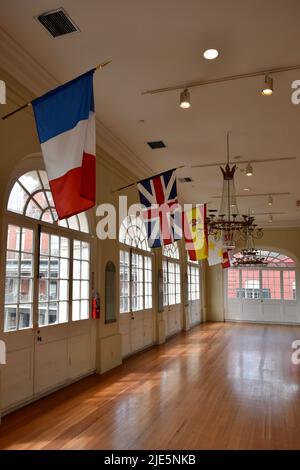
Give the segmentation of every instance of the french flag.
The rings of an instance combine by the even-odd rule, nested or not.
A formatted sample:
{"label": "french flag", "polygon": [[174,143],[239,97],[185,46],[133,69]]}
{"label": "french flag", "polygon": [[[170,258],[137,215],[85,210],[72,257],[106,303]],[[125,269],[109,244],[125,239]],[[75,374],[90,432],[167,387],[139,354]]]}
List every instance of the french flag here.
{"label": "french flag", "polygon": [[39,139],[58,218],[63,219],[87,210],[95,205],[96,173],[96,152],[95,119],[93,89],[93,75],[95,68],[88,72],[32,101]]}

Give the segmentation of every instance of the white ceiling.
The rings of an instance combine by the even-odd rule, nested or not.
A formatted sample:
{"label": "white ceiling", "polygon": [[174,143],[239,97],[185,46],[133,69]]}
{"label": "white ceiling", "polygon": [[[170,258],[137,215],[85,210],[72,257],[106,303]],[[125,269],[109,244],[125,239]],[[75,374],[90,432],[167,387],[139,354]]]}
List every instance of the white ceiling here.
{"label": "white ceiling", "polygon": [[[106,69],[95,74],[95,89],[96,111],[98,118],[148,166],[150,174],[181,165],[188,166],[178,171],[178,176],[192,176],[195,182],[179,186],[180,195],[188,202],[210,202],[209,208],[218,208],[219,199],[213,198],[221,193],[222,180],[219,168],[194,169],[188,165],[223,161],[225,157],[227,130],[231,133],[231,157],[240,156],[244,160],[285,157],[297,157],[296,161],[254,164],[254,176],[248,177],[238,169],[236,176],[236,193],[243,193],[243,187],[249,187],[252,193],[289,192],[288,196],[275,197],[271,212],[285,212],[285,215],[274,215],[274,226],[300,226],[300,214],[297,210],[295,201],[300,198],[300,139],[299,135],[300,107],[291,104],[291,81],[300,78],[300,70],[274,75],[275,92],[272,97],[264,97],[259,93],[262,77],[251,78],[190,89],[193,106],[187,111],[178,107],[179,92],[175,91],[154,95],[142,95],[141,91],[172,85],[300,63],[300,30],[299,26],[300,4],[299,0],[205,0],[25,0],[0,0],[0,26],[14,38],[35,59],[60,82],[65,82],[108,58],[114,60]],[[80,29],[80,33],[53,40],[34,18],[38,14],[61,6],[64,7]],[[246,197],[239,200],[239,211],[270,212],[266,197]],[[205,61],[202,57],[203,50],[212,47],[219,49],[220,57],[214,61]],[[155,151],[149,150],[146,141],[163,139],[168,148]],[[266,216],[256,216],[261,225],[270,225]]]}

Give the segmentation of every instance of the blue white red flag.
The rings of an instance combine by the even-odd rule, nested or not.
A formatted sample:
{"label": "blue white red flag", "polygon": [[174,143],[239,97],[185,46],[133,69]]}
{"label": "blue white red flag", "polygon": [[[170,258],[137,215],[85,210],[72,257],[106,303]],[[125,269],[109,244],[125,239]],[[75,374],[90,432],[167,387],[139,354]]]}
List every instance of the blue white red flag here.
{"label": "blue white red flag", "polygon": [[181,209],[177,200],[177,190],[175,170],[170,170],[147,179],[138,182],[137,186],[139,193],[141,205],[143,206],[142,213],[146,228],[148,237],[148,241],[149,247],[158,247],[170,244],[174,241],[182,238],[181,217]]}
{"label": "blue white red flag", "polygon": [[62,219],[84,211],[95,205],[96,172],[95,157],[96,153],[95,120],[93,90],[93,70],[88,72],[32,101],[36,123],[38,133],[45,165],[58,217]]}

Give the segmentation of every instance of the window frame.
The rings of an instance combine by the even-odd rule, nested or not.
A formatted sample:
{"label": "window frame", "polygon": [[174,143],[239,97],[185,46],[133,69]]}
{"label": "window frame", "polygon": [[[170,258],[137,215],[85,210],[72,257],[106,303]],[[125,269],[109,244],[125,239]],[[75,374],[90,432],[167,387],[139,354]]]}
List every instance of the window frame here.
{"label": "window frame", "polygon": [[[197,301],[201,301],[201,266],[199,261],[194,261],[188,260],[187,268],[188,280],[188,301],[190,302]],[[197,286],[196,282],[192,282],[198,275],[198,284]],[[197,270],[197,276],[192,275],[192,271],[195,271],[193,270]],[[199,287],[197,288],[192,289],[193,285]]]}
{"label": "window frame", "polygon": [[[128,311],[121,311],[121,301],[119,307],[119,311],[120,315],[131,314],[145,310],[149,310],[153,308],[153,253],[148,251],[142,250],[138,248],[134,248],[119,241],[119,299],[121,299],[121,286],[120,273],[121,275],[120,266],[120,262],[121,252],[126,252],[129,256],[129,282],[128,303],[129,307]],[[132,295],[133,288],[132,261],[133,255],[141,256],[143,265],[142,270],[143,277],[142,284],[143,288],[142,299],[142,309],[133,309],[133,293]],[[151,263],[151,283],[146,281],[145,272],[150,270],[145,267],[145,258],[150,259]],[[146,284],[151,284],[151,306],[146,306],[146,296],[149,300],[149,294],[146,293]]]}
{"label": "window frame", "polygon": [[[299,280],[298,282],[298,271],[296,261],[295,266],[291,267],[278,266],[271,264],[266,266],[260,267],[256,266],[252,268],[250,267],[232,267],[227,271],[226,284],[227,299],[230,301],[237,300],[251,301],[254,300],[273,302],[280,302],[284,301],[293,302],[297,302],[300,296],[297,297]],[[280,298],[275,298],[265,297],[264,294],[269,287],[263,286],[263,272],[269,272],[272,271],[278,271],[280,274]],[[255,288],[243,288],[242,277],[242,272],[247,270],[248,271],[259,271],[259,276],[257,280],[259,283],[259,287]],[[238,294],[234,297],[228,297],[228,280],[229,270],[238,271],[239,275],[239,286],[237,290]],[[284,285],[284,272],[294,272],[294,279],[293,281],[295,286],[293,289],[293,298],[289,299],[285,298]],[[258,296],[251,296],[250,291],[259,291]],[[279,255],[284,255],[283,253],[279,253]],[[290,258],[287,255],[286,258]]]}
{"label": "window frame", "polygon": [[[3,310],[3,314],[0,319],[1,334],[10,334],[17,333],[32,329],[63,325],[70,323],[89,320],[91,317],[91,296],[93,289],[94,277],[93,279],[94,267],[94,263],[95,241],[91,235],[91,222],[88,212],[85,213],[87,220],[89,232],[84,232],[59,225],[56,223],[39,220],[26,215],[15,212],[8,209],[8,202],[11,191],[14,185],[22,176],[31,171],[46,171],[42,168],[27,168],[26,171],[20,172],[11,182],[5,200],[6,204],[3,216],[2,226],[4,235],[2,239],[2,253],[6,254],[2,257],[1,268],[2,285],[0,299]],[[6,261],[8,229],[8,225],[12,225],[33,230],[33,272],[32,295],[32,323],[28,328],[5,331],[5,314],[4,310],[5,300]],[[39,295],[39,278],[38,280],[39,249],[38,245],[39,237],[39,230],[56,236],[69,238],[70,242],[69,275],[68,321],[63,323],[55,323],[47,325],[38,325],[39,318],[38,311],[39,303],[38,299]],[[88,242],[90,247],[89,272],[89,315],[88,319],[72,320],[72,304],[73,298],[72,294],[73,274],[73,261],[72,252],[74,240],[78,240]]]}
{"label": "window frame", "polygon": [[182,300],[182,288],[181,275],[182,273],[180,259],[180,250],[177,242],[173,242],[173,243],[169,245],[165,245],[162,250],[162,257],[163,279],[163,307],[169,307],[181,304]]}

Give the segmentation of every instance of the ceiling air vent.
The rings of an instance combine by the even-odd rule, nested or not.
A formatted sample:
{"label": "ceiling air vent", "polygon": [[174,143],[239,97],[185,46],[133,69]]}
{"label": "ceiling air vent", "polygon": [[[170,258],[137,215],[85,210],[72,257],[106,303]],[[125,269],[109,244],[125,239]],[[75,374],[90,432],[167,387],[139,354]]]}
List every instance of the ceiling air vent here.
{"label": "ceiling air vent", "polygon": [[189,183],[193,181],[194,180],[190,177],[179,177],[178,180],[180,183]]}
{"label": "ceiling air vent", "polygon": [[44,13],[43,13],[36,17],[36,18],[50,34],[54,39],[61,36],[79,31],[79,29],[71,19],[63,8],[58,9],[54,10]]}
{"label": "ceiling air vent", "polygon": [[147,144],[148,144],[150,148],[154,150],[155,149],[166,148],[166,146],[163,141],[150,141],[152,142],[147,142]]}

